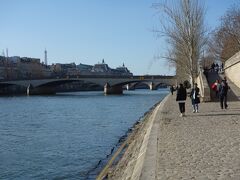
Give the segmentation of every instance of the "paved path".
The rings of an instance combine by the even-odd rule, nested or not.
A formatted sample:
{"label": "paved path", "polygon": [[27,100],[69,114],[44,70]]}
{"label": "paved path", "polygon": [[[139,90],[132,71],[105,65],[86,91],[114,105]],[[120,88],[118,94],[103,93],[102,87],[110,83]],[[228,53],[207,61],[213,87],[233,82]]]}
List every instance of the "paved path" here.
{"label": "paved path", "polygon": [[226,180],[233,179],[240,180],[240,101],[233,101],[229,102],[229,109],[225,110],[220,109],[220,105],[218,102],[202,103],[200,105],[200,113],[194,113],[193,114],[189,98],[186,105],[186,117],[179,117],[178,105],[175,100],[176,95],[175,94],[169,98],[162,111],[157,117],[159,117],[158,121],[159,125],[157,143],[157,165],[155,179],[187,179],[200,179],[205,180],[209,179],[213,180],[218,179],[222,179]]}

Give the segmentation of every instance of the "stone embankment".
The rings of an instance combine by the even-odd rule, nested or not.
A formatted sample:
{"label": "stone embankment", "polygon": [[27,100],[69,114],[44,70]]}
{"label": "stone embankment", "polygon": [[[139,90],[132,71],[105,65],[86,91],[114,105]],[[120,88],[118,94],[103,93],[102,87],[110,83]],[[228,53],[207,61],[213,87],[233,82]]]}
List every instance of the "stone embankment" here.
{"label": "stone embankment", "polygon": [[239,89],[240,87],[240,71],[239,73],[240,65],[240,52],[237,53],[225,62],[225,64],[224,68],[225,74],[228,78],[230,80],[237,86],[238,86]]}
{"label": "stone embankment", "polygon": [[[158,126],[156,123],[156,119],[158,119],[162,108],[163,108],[164,104],[167,100],[169,95],[151,111],[145,115],[142,121],[134,127],[132,132],[126,140],[120,147],[120,151],[125,148],[124,154],[115,166],[112,166],[113,161],[115,160],[120,153],[119,151],[115,152],[118,154],[114,154],[112,159],[108,163],[100,174],[97,179],[101,179],[107,175],[107,179],[139,179],[142,173],[142,170],[146,168],[146,158],[148,158],[148,163],[152,164],[151,163],[151,159],[153,158],[155,159],[157,154],[155,153],[157,149],[157,134]],[[154,147],[147,148],[152,145]],[[154,170],[153,173],[154,175]]]}
{"label": "stone embankment", "polygon": [[118,164],[111,168],[108,174],[108,179],[140,179],[144,180],[159,179],[211,179],[240,179],[240,101],[236,99],[232,99],[228,104],[228,109],[221,110],[219,102],[200,103],[200,113],[192,113],[190,99],[187,100],[186,107],[186,117],[179,117],[178,105],[175,100],[176,94],[168,96],[155,109],[135,132],[134,138],[132,138],[123,156],[118,163]]}

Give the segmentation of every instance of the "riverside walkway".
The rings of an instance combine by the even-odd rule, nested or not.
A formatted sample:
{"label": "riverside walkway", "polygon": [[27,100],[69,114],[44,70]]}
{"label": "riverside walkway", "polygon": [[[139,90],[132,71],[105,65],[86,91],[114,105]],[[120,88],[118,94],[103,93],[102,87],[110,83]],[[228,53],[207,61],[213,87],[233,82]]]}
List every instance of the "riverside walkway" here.
{"label": "riverside walkway", "polygon": [[221,110],[219,102],[200,103],[200,113],[192,113],[192,110],[189,98],[186,105],[186,117],[179,117],[179,113],[176,101],[175,100],[175,94],[174,96],[169,97],[163,108],[162,112],[159,112],[159,118],[156,119],[159,123],[157,146],[157,158],[155,179],[201,179],[205,180],[210,179],[240,179],[240,101],[229,101],[229,109],[225,110]]}
{"label": "riverside walkway", "polygon": [[[156,108],[150,118],[152,122],[151,129],[148,140],[145,142],[146,137],[142,142],[141,149],[145,149],[145,151],[140,151],[134,154],[125,153],[124,157],[125,161],[120,162],[121,166],[112,171],[112,175],[110,179],[118,179],[165,180],[188,179],[213,180],[217,179],[228,180],[240,180],[240,103],[239,99],[240,95],[240,89],[230,82],[229,83],[231,88],[230,95],[231,97],[228,103],[228,109],[221,109],[218,101],[204,103],[200,103],[199,113],[192,113],[191,101],[188,97],[186,105],[186,117],[180,117],[176,95],[168,95],[162,104]],[[218,75],[210,74],[209,84],[215,81]],[[131,162],[131,166],[128,166],[129,162]]]}

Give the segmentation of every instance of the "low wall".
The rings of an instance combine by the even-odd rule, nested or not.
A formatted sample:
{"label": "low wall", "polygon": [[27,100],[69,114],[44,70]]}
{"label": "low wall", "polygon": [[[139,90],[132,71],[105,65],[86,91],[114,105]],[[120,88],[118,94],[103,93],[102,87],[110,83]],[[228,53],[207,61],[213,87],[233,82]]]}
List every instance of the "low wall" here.
{"label": "low wall", "polygon": [[226,77],[234,83],[234,84],[240,88],[240,52],[237,53],[225,62],[224,70]]}
{"label": "low wall", "polygon": [[201,69],[196,80],[197,83],[200,90],[201,100],[203,102],[207,102],[211,101],[210,92],[210,88],[207,81],[206,77],[203,73],[203,70]]}

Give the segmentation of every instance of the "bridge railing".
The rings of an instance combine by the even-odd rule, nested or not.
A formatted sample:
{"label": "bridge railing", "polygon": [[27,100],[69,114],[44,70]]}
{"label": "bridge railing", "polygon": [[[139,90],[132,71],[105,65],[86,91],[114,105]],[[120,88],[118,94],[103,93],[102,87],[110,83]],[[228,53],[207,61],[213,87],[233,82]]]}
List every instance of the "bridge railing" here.
{"label": "bridge railing", "polygon": [[69,75],[67,76],[54,76],[38,77],[32,77],[28,76],[30,77],[20,78],[6,78],[0,79],[0,82],[6,81],[10,81],[25,80],[34,80],[51,79],[62,79],[79,78],[112,78],[112,79],[116,78],[120,79],[118,78],[128,78],[130,79],[134,77],[132,76],[126,76],[114,75],[108,76],[110,75],[76,75],[72,76],[74,75]]}

